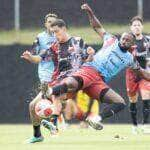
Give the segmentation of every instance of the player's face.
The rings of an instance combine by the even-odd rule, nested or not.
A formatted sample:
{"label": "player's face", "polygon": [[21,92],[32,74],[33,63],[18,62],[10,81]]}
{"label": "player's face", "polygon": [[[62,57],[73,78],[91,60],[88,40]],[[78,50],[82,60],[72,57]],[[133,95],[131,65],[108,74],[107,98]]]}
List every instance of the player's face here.
{"label": "player's face", "polygon": [[131,47],[132,46],[134,45],[134,40],[132,35],[128,33],[123,33],[120,39],[120,43],[119,41],[121,48],[122,48],[126,50],[129,50]]}
{"label": "player's face", "polygon": [[138,20],[134,20],[136,21],[133,21],[132,25],[130,27],[132,33],[137,36],[141,34],[142,34],[143,27],[142,23]]}
{"label": "player's face", "polygon": [[65,39],[66,35],[66,28],[65,27],[61,27],[61,28],[57,26],[53,26],[52,29],[52,31],[56,37],[59,42],[63,42],[67,39]]}
{"label": "player's face", "polygon": [[46,29],[50,32],[52,32],[51,24],[57,19],[53,17],[48,17],[45,23],[45,25]]}

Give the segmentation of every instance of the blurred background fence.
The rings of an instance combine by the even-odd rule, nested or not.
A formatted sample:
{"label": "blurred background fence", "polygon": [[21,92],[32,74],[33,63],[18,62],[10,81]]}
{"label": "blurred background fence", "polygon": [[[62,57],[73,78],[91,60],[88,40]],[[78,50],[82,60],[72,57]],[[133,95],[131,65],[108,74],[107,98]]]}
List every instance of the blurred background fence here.
{"label": "blurred background fence", "polygon": [[62,18],[70,25],[76,25],[80,26],[83,25],[87,25],[88,20],[87,19],[86,15],[81,11],[80,6],[83,2],[87,2],[93,7],[95,12],[103,22],[106,22],[125,23],[129,21],[129,18],[138,14],[142,15],[142,13],[145,20],[145,21],[149,21],[150,19],[150,1],[148,0],[124,0],[126,1],[120,0],[43,0],[45,1],[37,0],[0,0],[0,29],[10,29],[14,28],[15,5],[15,2],[20,4],[20,27],[22,28],[37,27],[41,27],[43,24],[43,16],[45,16],[48,12],[52,12],[56,13]]}

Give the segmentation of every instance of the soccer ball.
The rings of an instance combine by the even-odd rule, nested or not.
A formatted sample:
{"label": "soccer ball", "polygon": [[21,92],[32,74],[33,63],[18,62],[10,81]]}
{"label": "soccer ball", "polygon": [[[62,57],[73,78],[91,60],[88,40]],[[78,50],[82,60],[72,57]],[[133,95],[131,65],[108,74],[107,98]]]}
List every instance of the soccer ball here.
{"label": "soccer ball", "polygon": [[54,110],[54,106],[51,101],[50,101],[46,99],[43,99],[39,101],[35,106],[35,111],[36,115],[42,118],[47,118],[49,117],[53,114]]}

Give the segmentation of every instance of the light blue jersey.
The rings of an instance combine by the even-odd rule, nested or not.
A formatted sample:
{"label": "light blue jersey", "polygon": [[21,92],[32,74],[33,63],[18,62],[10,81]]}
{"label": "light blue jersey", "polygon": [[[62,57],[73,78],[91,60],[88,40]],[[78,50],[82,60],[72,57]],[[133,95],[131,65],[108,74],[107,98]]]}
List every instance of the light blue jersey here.
{"label": "light blue jersey", "polygon": [[[51,80],[54,69],[54,63],[49,56],[45,57],[38,65],[38,75],[41,83],[42,82],[50,82]],[[36,55],[40,54],[43,50],[48,50],[48,49],[52,43],[56,41],[56,37],[55,39],[54,34],[51,34],[51,35],[46,32],[41,32],[43,33],[38,34],[37,39],[36,51]]]}
{"label": "light blue jersey", "polygon": [[105,33],[104,38],[104,42],[103,46],[100,51],[97,52],[94,57],[93,61],[85,63],[84,66],[90,66],[94,68],[99,72],[100,72],[106,82],[110,81],[112,77],[113,77],[119,73],[120,71],[128,66],[132,65],[134,63],[132,54],[130,52],[126,51],[122,51],[118,45],[119,42],[118,39],[111,35],[107,33]]}

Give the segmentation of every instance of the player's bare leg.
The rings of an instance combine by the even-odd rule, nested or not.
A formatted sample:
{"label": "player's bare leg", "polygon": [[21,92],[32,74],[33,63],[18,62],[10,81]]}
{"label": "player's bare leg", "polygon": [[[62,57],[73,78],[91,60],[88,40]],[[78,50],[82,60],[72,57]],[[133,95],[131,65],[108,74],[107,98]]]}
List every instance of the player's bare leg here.
{"label": "player's bare leg", "polygon": [[35,107],[36,103],[40,101],[42,97],[42,93],[41,92],[30,102],[29,106],[30,118],[32,122],[33,125],[36,126],[40,125],[40,123],[41,119],[36,115],[35,111]]}
{"label": "player's bare leg", "polygon": [[[33,136],[30,140],[29,138],[29,143],[32,143],[44,141],[42,140],[44,139],[41,133],[40,127],[41,123],[41,121],[42,121],[42,125],[45,125],[43,124],[47,121],[46,120],[42,120],[43,119],[36,115],[35,110],[35,106],[43,97],[43,95],[41,91],[30,103],[29,106],[30,118],[33,125],[33,133],[34,131]],[[51,122],[48,127],[48,128],[50,132],[51,133],[56,132],[56,128]],[[56,112],[58,110],[55,110],[55,114]],[[56,104],[54,105],[59,105],[57,104]],[[54,118],[56,118],[55,116]],[[58,104],[58,101],[57,102]]]}
{"label": "player's bare leg", "polygon": [[123,98],[121,96],[111,89],[107,89],[103,91],[103,96],[101,93],[100,98],[101,101],[109,104],[108,107],[103,110],[103,112],[101,112],[99,116],[95,116],[94,118],[87,118],[87,120],[90,126],[92,126],[94,129],[99,130],[103,129],[103,125],[101,124],[101,120],[102,121],[106,118],[110,117],[114,115],[120,111],[125,108],[125,102]]}
{"label": "player's bare leg", "polygon": [[43,141],[44,138],[42,137],[40,128],[41,118],[36,115],[35,110],[35,106],[37,102],[41,100],[42,96],[42,95],[41,91],[35,98],[35,99],[32,100],[29,105],[30,118],[33,125],[33,133],[34,131],[33,136],[31,139],[30,138],[28,142],[31,143],[39,142]]}
{"label": "player's bare leg", "polygon": [[44,118],[41,122],[42,125],[50,131],[51,135],[57,135],[58,131],[58,117],[59,117],[61,113],[62,105],[59,99],[58,100],[54,100],[53,103],[54,107],[53,114],[50,118],[50,122],[48,119],[48,121],[45,119]]}

